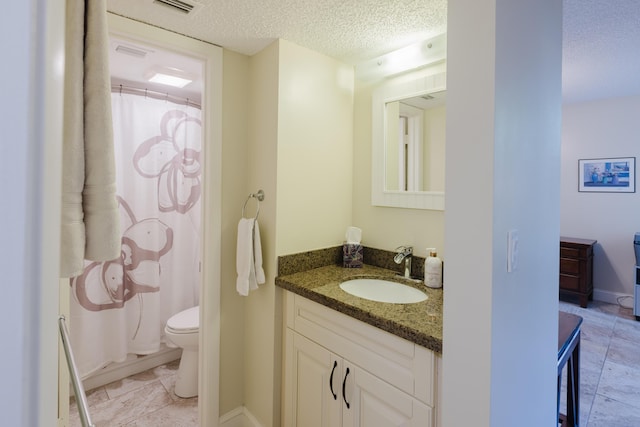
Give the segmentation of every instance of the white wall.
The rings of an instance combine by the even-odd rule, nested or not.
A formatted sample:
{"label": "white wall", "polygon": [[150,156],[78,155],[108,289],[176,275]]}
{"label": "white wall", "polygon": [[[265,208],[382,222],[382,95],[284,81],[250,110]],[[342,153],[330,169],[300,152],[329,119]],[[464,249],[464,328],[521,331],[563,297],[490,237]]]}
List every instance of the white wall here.
{"label": "white wall", "polygon": [[0,263],[3,272],[3,303],[0,312],[0,321],[5,325],[11,325],[4,338],[9,345],[4,346],[3,362],[1,371],[6,385],[0,393],[1,406],[6,422],[11,425],[24,425],[27,421],[26,403],[32,380],[37,384],[37,376],[27,376],[28,383],[23,381],[23,375],[36,367],[23,340],[26,335],[38,331],[37,327],[32,330],[27,322],[33,313],[26,300],[29,289],[37,286],[28,282],[26,231],[34,224],[29,223],[27,200],[33,190],[28,174],[29,152],[30,147],[28,122],[31,118],[29,98],[26,94],[30,83],[31,59],[28,54],[30,47],[30,3],[18,3],[11,6],[11,11],[0,16],[0,34],[3,40],[10,40],[18,36],[14,43],[7,43],[7,55],[13,58],[11,67],[0,67],[0,84],[6,97],[14,100],[12,108],[4,110],[0,122],[6,133],[0,148],[0,158],[2,162],[0,169],[0,187],[6,200],[11,200],[12,209],[0,209],[0,216],[3,224],[10,224],[1,240],[2,252]]}
{"label": "white wall", "polygon": [[0,68],[0,86],[4,99],[10,102],[0,116],[0,124],[4,132],[0,148],[0,189],[4,199],[0,219],[5,226],[0,245],[3,295],[0,322],[5,326],[1,373],[3,380],[0,401],[3,424],[15,426],[54,426],[57,418],[57,350],[58,343],[57,312],[61,152],[62,130],[62,95],[64,60],[64,0],[7,3],[0,18],[0,33],[5,55],[12,59]]}
{"label": "white wall", "polygon": [[[640,161],[640,145],[637,138],[640,133],[640,97],[634,96],[571,104],[563,106],[562,141],[561,211],[560,231],[563,236],[579,237],[598,240],[594,257],[594,298],[616,304],[618,297],[633,294],[635,256],[633,246],[634,232],[640,232],[640,197],[637,193],[594,193],[578,192],[578,159],[610,157],[635,157]],[[622,301],[628,306],[632,301]]]}
{"label": "white wall", "polygon": [[[535,1],[451,0],[448,7],[448,59],[445,247],[447,255],[444,308],[443,349],[443,426],[504,426],[513,424],[534,427],[556,424],[556,384],[559,203],[561,56],[562,3],[553,0]],[[512,274],[506,271],[507,231],[520,230],[519,267]]]}

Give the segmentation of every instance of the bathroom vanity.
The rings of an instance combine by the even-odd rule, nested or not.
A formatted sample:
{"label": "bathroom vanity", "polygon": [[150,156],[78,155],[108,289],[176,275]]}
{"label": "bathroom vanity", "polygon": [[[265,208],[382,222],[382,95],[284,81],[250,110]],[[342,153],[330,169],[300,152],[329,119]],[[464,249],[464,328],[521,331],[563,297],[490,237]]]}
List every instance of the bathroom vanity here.
{"label": "bathroom vanity", "polygon": [[[276,278],[276,284],[284,289],[284,307],[286,320],[284,374],[284,409],[283,418],[285,426],[369,426],[373,425],[438,426],[442,330],[442,290],[427,290],[428,300],[413,304],[389,304],[362,299],[342,291],[338,285],[345,280],[364,277],[382,277],[398,280],[393,271],[366,265],[361,269],[346,269],[332,265]],[[424,285],[413,284],[424,291]]]}

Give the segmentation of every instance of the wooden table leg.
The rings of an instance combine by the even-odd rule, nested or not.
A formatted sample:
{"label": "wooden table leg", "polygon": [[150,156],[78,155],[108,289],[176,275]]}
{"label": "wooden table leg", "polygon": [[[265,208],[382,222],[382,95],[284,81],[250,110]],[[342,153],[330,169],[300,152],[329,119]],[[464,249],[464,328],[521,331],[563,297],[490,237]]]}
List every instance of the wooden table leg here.
{"label": "wooden table leg", "polygon": [[564,427],[579,427],[579,413],[580,395],[579,391],[580,383],[580,325],[582,322],[582,318],[576,315],[560,312],[559,317],[558,350],[558,362],[557,366],[558,382],[558,395],[559,397],[562,381],[563,371],[565,367],[567,371],[567,394],[566,415],[560,414],[559,405],[560,398],[557,399],[558,413],[558,422]]}
{"label": "wooden table leg", "polygon": [[580,369],[580,355],[580,336],[578,335],[576,345],[568,361],[567,366],[567,404],[566,425],[569,427],[574,427],[579,426],[579,385],[580,377],[579,373]]}
{"label": "wooden table leg", "polygon": [[560,413],[560,399],[562,380],[562,376],[563,375],[559,374],[557,380],[557,418],[560,423],[564,418]]}

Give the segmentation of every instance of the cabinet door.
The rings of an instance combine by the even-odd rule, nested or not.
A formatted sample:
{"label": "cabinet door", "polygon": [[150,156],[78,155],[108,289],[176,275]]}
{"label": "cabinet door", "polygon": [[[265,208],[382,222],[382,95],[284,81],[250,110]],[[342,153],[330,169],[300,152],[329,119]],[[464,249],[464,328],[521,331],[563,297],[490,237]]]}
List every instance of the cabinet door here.
{"label": "cabinet door", "polygon": [[323,347],[292,331],[287,329],[288,338],[286,383],[287,391],[285,397],[285,426],[292,427],[332,427],[341,426],[341,398],[342,360]]}
{"label": "cabinet door", "polygon": [[343,407],[343,427],[431,427],[433,423],[432,409],[417,400],[404,392],[390,385],[367,372],[345,361],[344,372],[346,376],[345,393],[343,405],[349,404],[349,408]]}

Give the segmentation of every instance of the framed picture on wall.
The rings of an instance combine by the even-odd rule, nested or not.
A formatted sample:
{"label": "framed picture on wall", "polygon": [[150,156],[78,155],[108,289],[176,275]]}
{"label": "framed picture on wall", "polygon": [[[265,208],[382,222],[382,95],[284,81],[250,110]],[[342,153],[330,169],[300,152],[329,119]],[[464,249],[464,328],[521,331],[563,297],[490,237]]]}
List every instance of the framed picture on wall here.
{"label": "framed picture on wall", "polygon": [[625,157],[621,158],[579,159],[579,192],[604,192],[635,193],[635,157]]}

